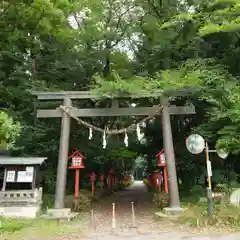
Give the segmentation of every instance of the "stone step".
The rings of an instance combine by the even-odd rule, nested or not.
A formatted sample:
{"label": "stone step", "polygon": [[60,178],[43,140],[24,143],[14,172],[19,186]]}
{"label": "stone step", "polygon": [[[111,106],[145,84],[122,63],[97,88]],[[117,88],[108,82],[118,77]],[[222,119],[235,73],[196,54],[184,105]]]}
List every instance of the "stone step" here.
{"label": "stone step", "polygon": [[176,215],[166,214],[162,212],[157,212],[155,213],[154,214],[154,219],[156,220],[171,219],[175,219],[180,216]]}
{"label": "stone step", "polygon": [[64,208],[60,209],[48,209],[47,211],[47,215],[52,216],[60,217],[63,216],[61,217],[67,216],[71,213],[71,209],[69,208]]}
{"label": "stone step", "polygon": [[79,214],[77,213],[71,213],[67,216],[61,216],[51,215],[45,214],[41,216],[43,218],[49,220],[61,220],[70,221],[75,219]]}
{"label": "stone step", "polygon": [[45,215],[42,215],[42,217],[46,219],[59,220],[67,220],[69,221],[76,217],[79,214],[77,213],[73,213],[70,208],[64,208],[60,209],[48,209]]}

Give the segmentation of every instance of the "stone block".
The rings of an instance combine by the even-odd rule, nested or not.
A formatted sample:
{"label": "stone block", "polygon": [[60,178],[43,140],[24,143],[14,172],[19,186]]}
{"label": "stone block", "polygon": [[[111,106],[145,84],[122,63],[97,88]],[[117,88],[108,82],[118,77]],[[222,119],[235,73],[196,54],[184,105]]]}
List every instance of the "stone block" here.
{"label": "stone block", "polygon": [[67,218],[71,213],[71,209],[69,208],[63,208],[61,209],[48,209],[47,211],[47,215],[54,218]]}
{"label": "stone block", "polygon": [[240,206],[240,189],[237,189],[233,191],[230,197],[230,203],[237,206]]}
{"label": "stone block", "polygon": [[74,219],[80,214],[72,212],[70,208],[63,208],[61,209],[48,209],[46,214],[41,216],[43,217],[42,218],[51,220],[66,221],[66,220],[69,221]]}
{"label": "stone block", "polygon": [[180,207],[168,207],[163,209],[163,213],[167,215],[180,215],[184,213],[185,209],[184,209]]}
{"label": "stone block", "polygon": [[180,215],[173,215],[165,214],[162,212],[157,212],[155,213],[154,214],[154,218],[157,222],[159,220],[170,219],[175,219]]}
{"label": "stone block", "polygon": [[36,218],[37,214],[39,210],[39,207],[37,206],[4,206],[5,207],[0,207],[0,215],[6,217],[15,217],[32,218]]}

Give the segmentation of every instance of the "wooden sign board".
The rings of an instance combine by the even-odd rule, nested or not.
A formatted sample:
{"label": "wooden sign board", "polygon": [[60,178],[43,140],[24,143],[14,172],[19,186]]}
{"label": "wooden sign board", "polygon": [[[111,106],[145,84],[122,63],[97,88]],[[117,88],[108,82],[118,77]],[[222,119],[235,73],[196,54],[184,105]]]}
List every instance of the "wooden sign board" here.
{"label": "wooden sign board", "polygon": [[22,183],[29,183],[27,182],[31,183],[33,179],[33,172],[22,171],[18,171],[17,178],[17,182]]}
{"label": "wooden sign board", "polygon": [[15,182],[15,171],[7,171],[7,175],[6,182]]}

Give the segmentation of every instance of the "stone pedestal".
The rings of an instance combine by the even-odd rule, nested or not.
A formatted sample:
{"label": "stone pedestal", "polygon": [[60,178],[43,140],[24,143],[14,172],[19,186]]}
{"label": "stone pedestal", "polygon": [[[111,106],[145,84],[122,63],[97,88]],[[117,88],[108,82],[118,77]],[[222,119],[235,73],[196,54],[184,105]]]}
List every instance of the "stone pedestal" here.
{"label": "stone pedestal", "polygon": [[184,209],[180,207],[168,207],[163,209],[164,214],[169,215],[178,216],[184,213],[185,209]]}
{"label": "stone pedestal", "polygon": [[43,218],[47,219],[58,220],[65,220],[69,221],[76,217],[79,214],[77,213],[72,213],[70,208],[62,208],[60,209],[48,209],[46,214],[42,216],[44,217]]}
{"label": "stone pedestal", "polygon": [[41,209],[37,206],[23,206],[17,207],[13,206],[10,206],[6,207],[0,207],[0,215],[6,217],[13,217],[30,218],[36,218],[37,216],[37,212]]}
{"label": "stone pedestal", "polygon": [[4,191],[0,192],[0,215],[4,216],[5,217],[15,217],[32,218],[36,218],[38,213],[40,209],[42,196],[42,188],[39,189],[31,190],[6,191]]}
{"label": "stone pedestal", "polygon": [[236,206],[240,206],[240,189],[235,189],[231,194],[230,198],[230,202],[231,204]]}
{"label": "stone pedestal", "polygon": [[172,219],[176,219],[176,218],[180,216],[178,215],[169,215],[165,214],[162,212],[158,212],[154,213],[154,216],[153,216],[156,221],[160,220],[161,222],[161,220]]}

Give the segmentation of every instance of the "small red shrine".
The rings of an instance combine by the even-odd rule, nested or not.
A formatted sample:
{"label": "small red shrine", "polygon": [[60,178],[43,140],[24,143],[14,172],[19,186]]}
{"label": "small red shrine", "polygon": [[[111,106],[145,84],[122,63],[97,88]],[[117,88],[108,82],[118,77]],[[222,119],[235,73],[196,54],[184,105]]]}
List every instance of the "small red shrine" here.
{"label": "small red shrine", "polygon": [[79,190],[80,171],[80,169],[84,169],[85,167],[84,163],[83,161],[87,158],[81,154],[77,148],[76,148],[72,154],[70,155],[68,159],[72,159],[72,163],[69,169],[74,169],[76,170],[75,179],[75,193],[74,197],[77,198],[78,198]]}
{"label": "small red shrine", "polygon": [[166,160],[164,150],[163,148],[156,156],[157,160],[157,166],[159,167],[163,167],[163,175],[161,170],[160,173],[158,175],[156,181],[157,179],[157,187],[160,191],[161,187],[161,182],[165,181],[164,182],[164,190],[167,195],[168,193],[168,181],[167,177]]}

